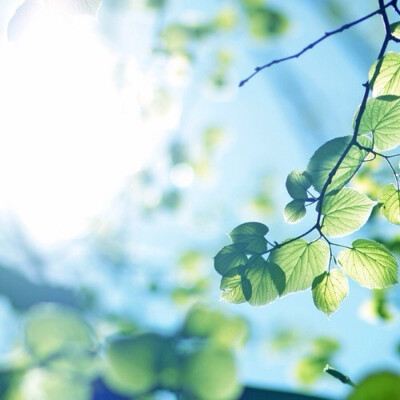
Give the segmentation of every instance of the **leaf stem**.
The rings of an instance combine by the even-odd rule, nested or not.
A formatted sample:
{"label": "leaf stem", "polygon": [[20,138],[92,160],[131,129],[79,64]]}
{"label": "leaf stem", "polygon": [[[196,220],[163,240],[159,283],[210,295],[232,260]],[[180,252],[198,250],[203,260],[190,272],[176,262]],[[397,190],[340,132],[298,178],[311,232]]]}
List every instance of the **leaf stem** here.
{"label": "leaf stem", "polygon": [[349,377],[345,375],[339,371],[333,368],[328,364],[327,364],[324,369],[324,373],[325,372],[337,379],[343,383],[352,386],[354,389],[356,386]]}
{"label": "leaf stem", "polygon": [[399,156],[399,154],[388,156],[382,153],[376,152],[375,150],[367,148],[358,143],[357,142],[357,146],[361,149],[367,150],[375,156],[374,158],[379,157],[383,158],[386,161],[390,168],[393,173],[396,182],[397,190],[399,190],[400,188],[400,183],[399,176],[390,160],[391,158]]}
{"label": "leaf stem", "polygon": [[399,16],[400,14],[400,10],[397,4],[397,1],[394,1],[392,5],[394,9],[397,13]]}

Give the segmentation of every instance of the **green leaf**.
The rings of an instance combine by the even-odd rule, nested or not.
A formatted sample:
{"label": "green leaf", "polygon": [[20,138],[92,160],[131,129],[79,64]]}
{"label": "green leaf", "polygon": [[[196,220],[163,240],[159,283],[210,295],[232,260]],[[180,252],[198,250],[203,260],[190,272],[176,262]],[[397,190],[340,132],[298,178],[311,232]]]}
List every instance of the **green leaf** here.
{"label": "green leaf", "polygon": [[[336,165],[347,147],[352,140],[352,136],[346,136],[333,139],[327,142],[318,149],[311,158],[307,167],[307,171],[312,178],[314,188],[319,192],[321,192],[328,179],[329,175]],[[368,152],[353,145],[342,161],[332,180],[326,193],[341,189],[344,185],[350,181],[361,165]],[[371,140],[364,136],[359,138],[359,142],[364,146],[370,148],[371,146]]]}
{"label": "green leaf", "polygon": [[252,256],[247,266],[248,268],[246,275],[251,285],[251,295],[248,301],[250,304],[255,306],[264,305],[273,301],[285,290],[285,274],[277,265],[271,262],[266,262],[261,256]]}
{"label": "green leaf", "polygon": [[289,194],[293,199],[306,199],[308,196],[307,191],[311,186],[312,182],[311,181],[311,176],[305,171],[300,171],[296,170],[291,172],[288,176],[286,180],[286,187]]}
{"label": "green leaf", "polygon": [[62,352],[69,353],[84,353],[94,348],[94,339],[92,331],[88,325],[74,309],[56,304],[40,304],[32,308],[29,313],[25,326],[25,342],[31,354],[40,359]]}
{"label": "green leaf", "polygon": [[214,258],[214,268],[219,274],[224,275],[231,269],[241,265],[245,265],[247,262],[247,257],[244,250],[244,245],[236,243],[224,247],[220,250]]}
{"label": "green leaf", "polygon": [[105,378],[108,385],[119,393],[128,396],[132,396],[147,392],[153,389],[158,383],[164,357],[171,351],[167,340],[163,337],[153,333],[146,333],[132,337],[117,337],[113,338],[106,343],[105,354],[106,363],[105,374]]}
{"label": "green leaf", "polygon": [[400,22],[395,22],[390,25],[390,29],[391,33],[395,38],[400,39]]}
{"label": "green leaf", "polygon": [[297,200],[293,200],[287,204],[284,210],[284,216],[285,222],[290,223],[296,223],[302,219],[305,216],[306,212],[305,203],[304,201],[300,199],[295,199]]}
{"label": "green leaf", "polygon": [[394,284],[398,282],[398,266],[395,258],[386,247],[379,243],[374,241],[363,239],[357,239],[352,244],[352,248],[343,250],[338,255],[338,261],[346,273],[353,279],[362,286],[373,289],[376,288],[383,288]]}
{"label": "green leaf", "polygon": [[[360,125],[358,133],[361,134],[372,132],[374,136],[374,148],[384,151],[392,149],[396,147],[400,144],[400,97],[394,96],[382,96],[368,100],[360,122]],[[354,120],[354,126],[355,124],[358,113],[357,113]]]}
{"label": "green leaf", "polygon": [[380,319],[383,321],[389,321],[393,319],[392,311],[387,294],[388,289],[374,289],[372,295],[372,299],[367,304],[370,308],[372,314],[376,319]]}
{"label": "green leaf", "polygon": [[242,224],[238,226],[229,233],[229,235],[233,243],[241,244],[246,251],[259,254],[264,253],[267,249],[267,242],[264,236],[268,233],[269,229],[266,225],[256,222],[248,222]]}
{"label": "green leaf", "polygon": [[340,348],[340,343],[335,339],[331,337],[321,336],[314,339],[312,343],[312,354],[316,357],[328,359],[338,352]]}
{"label": "green leaf", "polygon": [[400,191],[396,189],[394,185],[391,184],[383,188],[379,195],[378,200],[380,207],[381,212],[389,222],[393,224],[400,225]]}
{"label": "green leaf", "polygon": [[400,398],[400,376],[392,372],[383,371],[366,377],[348,397],[347,400],[392,400]]}
{"label": "green leaf", "polygon": [[306,289],[310,287],[315,277],[321,274],[327,267],[329,260],[329,249],[326,243],[320,240],[308,243],[303,239],[298,239],[272,251],[269,261],[276,264],[282,269],[285,274],[286,280],[286,287],[282,295]]}
{"label": "green leaf", "polygon": [[222,8],[216,16],[215,20],[215,24],[217,28],[222,30],[225,31],[229,31],[233,30],[236,26],[238,21],[238,17],[236,8],[231,6],[224,6],[226,7]]}
{"label": "green leaf", "polygon": [[296,367],[295,374],[296,379],[303,385],[311,385],[315,383],[323,374],[323,369],[326,364],[326,360],[318,357],[308,356],[299,361]]}
{"label": "green leaf", "polygon": [[248,324],[245,319],[236,315],[230,315],[218,309],[212,308],[203,304],[196,304],[187,312],[181,332],[181,337],[191,337],[202,338],[228,348],[243,344],[246,340],[248,335]]}
{"label": "green leaf", "polygon": [[[370,69],[369,74],[369,80],[372,87],[373,97],[389,94],[390,95],[400,95],[400,53],[388,52],[386,55],[375,62]],[[376,74],[377,69],[378,73]]]}
{"label": "green leaf", "polygon": [[250,32],[251,36],[256,39],[260,40],[264,40],[270,37],[280,35],[285,32],[288,28],[288,21],[285,15],[280,12],[273,9],[262,4],[258,6],[249,8],[248,16]]}
{"label": "green leaf", "polygon": [[331,314],[337,310],[340,304],[348,294],[349,289],[347,279],[340,270],[334,269],[327,272],[325,272],[315,278],[312,284],[312,293],[315,306],[320,310],[329,316]]}
{"label": "green leaf", "polygon": [[203,400],[214,399],[223,400],[236,399],[240,397],[241,389],[239,378],[234,355],[230,350],[213,345],[207,345],[203,347],[196,346],[190,353],[185,355],[184,361],[180,372],[182,388],[179,390],[184,393],[186,399],[194,399]]}
{"label": "green leaf", "polygon": [[321,212],[324,216],[322,223],[322,231],[326,236],[337,237],[352,233],[361,228],[368,220],[375,202],[371,200],[366,196],[351,188],[344,188],[336,194],[324,198]]}
{"label": "green leaf", "polygon": [[251,285],[247,278],[245,278],[244,274],[247,269],[243,266],[242,266],[231,269],[227,274],[222,277],[220,288],[223,292],[221,296],[222,298],[231,303],[238,304],[245,302],[249,298],[251,297]]}

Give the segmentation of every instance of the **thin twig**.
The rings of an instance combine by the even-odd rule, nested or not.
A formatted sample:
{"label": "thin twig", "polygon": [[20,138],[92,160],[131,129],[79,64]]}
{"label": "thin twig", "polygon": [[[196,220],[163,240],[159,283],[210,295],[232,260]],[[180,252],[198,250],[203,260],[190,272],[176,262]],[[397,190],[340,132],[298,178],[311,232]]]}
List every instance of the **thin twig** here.
{"label": "thin twig", "polygon": [[311,233],[318,228],[317,227],[316,225],[315,225],[302,234],[293,238],[280,243],[275,242],[275,246],[262,253],[262,255],[270,253],[275,250],[279,248],[283,247],[289,244],[306,236]]}
{"label": "thin twig", "polygon": [[[315,46],[329,37],[338,33],[340,33],[378,14],[382,14],[381,8],[367,15],[352,22],[346,24],[337,29],[327,32],[321,37],[315,41],[311,43],[300,51],[290,56],[274,60],[262,66],[256,67],[254,72],[249,76],[238,84],[240,88],[244,85],[257,74],[261,71],[274,65],[286,61],[300,57],[301,55],[310,50]],[[395,6],[397,1],[393,0],[383,6],[386,8],[390,6]],[[390,37],[394,40],[396,38]]]}
{"label": "thin twig", "polygon": [[400,14],[400,10],[397,4],[397,0],[395,2],[394,0],[392,7],[393,5],[394,10],[396,11],[399,16]]}
{"label": "thin twig", "polygon": [[394,167],[390,161],[389,158],[385,157],[384,158],[388,164],[393,173],[394,177],[396,181],[397,190],[400,190],[400,187],[399,176]]}
{"label": "thin twig", "polygon": [[361,149],[367,150],[368,151],[374,155],[374,158],[378,157],[382,158],[386,161],[390,168],[393,173],[394,177],[396,181],[396,184],[398,191],[400,186],[399,175],[395,169],[393,165],[390,160],[390,158],[396,157],[400,155],[396,155],[388,156],[384,154],[383,154],[372,149],[370,149],[358,143],[357,142],[357,146]]}
{"label": "thin twig", "polygon": [[330,268],[332,263],[332,261],[334,257],[332,250],[332,246],[331,241],[327,238],[325,234],[322,233],[322,229],[321,228],[317,228],[318,231],[320,235],[320,238],[318,239],[324,239],[327,244],[329,248],[329,260],[328,269],[328,273],[330,272]]}
{"label": "thin twig", "polygon": [[390,159],[391,158],[399,157],[400,156],[400,152],[399,154],[387,155],[386,157]]}
{"label": "thin twig", "polygon": [[[387,35],[389,35],[391,40],[395,42],[400,42],[400,39],[399,39],[392,35],[392,33],[390,27],[390,23],[386,12],[381,12],[382,16],[382,17]],[[381,11],[387,7],[383,4],[383,0],[379,0],[380,10]]]}

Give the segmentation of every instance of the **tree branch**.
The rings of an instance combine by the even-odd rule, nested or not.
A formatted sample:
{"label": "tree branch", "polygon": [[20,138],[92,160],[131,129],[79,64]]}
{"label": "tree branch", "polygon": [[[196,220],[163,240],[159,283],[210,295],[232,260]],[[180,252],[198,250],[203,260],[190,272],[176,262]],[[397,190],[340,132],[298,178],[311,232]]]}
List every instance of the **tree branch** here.
{"label": "tree branch", "polygon": [[[382,12],[381,6],[379,9],[371,13],[352,22],[346,24],[335,30],[327,32],[321,37],[308,45],[300,51],[290,56],[285,57],[278,59],[276,59],[262,66],[256,67],[254,72],[249,76],[238,84],[240,88],[247,83],[251,79],[261,71],[270,67],[273,65],[286,61],[297,58],[304,54],[306,52],[310,50],[315,46],[329,37],[342,32],[364,21],[369,19],[374,16],[380,14],[387,14]],[[393,0],[383,5],[383,9],[384,9],[390,6],[397,7],[397,0]],[[398,39],[394,38],[390,33],[390,40],[398,41]],[[386,27],[386,21],[385,23],[385,29]],[[387,21],[387,15],[386,18]]]}
{"label": "tree branch", "polygon": [[[342,163],[352,147],[356,146],[361,149],[364,149],[376,155],[381,155],[370,149],[366,148],[360,144],[357,140],[362,117],[366,107],[371,88],[368,80],[363,85],[365,89],[362,100],[356,120],[352,137],[349,143],[346,147],[333,168],[330,172],[326,181],[322,188],[319,197],[315,200],[319,200],[319,203],[316,222],[310,229],[296,237],[281,243],[277,243],[265,252],[263,254],[271,253],[273,251],[297,240],[306,236],[315,231],[319,232],[320,236],[325,238],[329,246],[331,255],[329,267],[332,259],[331,243],[322,232],[322,227],[321,223],[323,203],[327,195],[327,191]],[[381,59],[386,51],[388,45],[391,40],[394,40],[391,34],[390,26],[386,12],[386,8],[390,3],[385,5],[382,0],[378,0],[380,8],[379,8],[378,13],[382,14],[382,17],[385,29],[385,36],[378,55],[377,60]],[[378,63],[371,81],[373,82],[380,71],[381,63]],[[389,163],[391,165],[390,161],[386,159]]]}
{"label": "tree branch", "polygon": [[393,7],[397,13],[399,16],[400,14],[400,10],[397,4],[397,1],[395,1],[393,5]]}

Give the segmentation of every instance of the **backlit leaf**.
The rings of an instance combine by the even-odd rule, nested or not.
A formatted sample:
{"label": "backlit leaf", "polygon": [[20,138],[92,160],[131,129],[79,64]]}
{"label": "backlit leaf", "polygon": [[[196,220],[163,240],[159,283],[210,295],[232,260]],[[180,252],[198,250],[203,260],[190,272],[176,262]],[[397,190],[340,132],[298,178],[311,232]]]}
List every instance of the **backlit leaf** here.
{"label": "backlit leaf", "polygon": [[374,241],[363,239],[357,239],[352,244],[352,248],[343,250],[339,254],[337,259],[345,272],[353,279],[362,286],[370,288],[383,288],[394,284],[398,282],[398,266],[395,258],[386,247],[379,243]]}
{"label": "backlit leaf", "polygon": [[247,258],[243,246],[240,244],[236,243],[224,247],[220,250],[214,258],[214,265],[215,269],[219,274],[224,275],[231,269],[241,265],[245,265],[247,262]]}
{"label": "backlit leaf", "polygon": [[384,56],[375,62],[370,69],[369,74],[369,80],[372,87],[373,96],[376,97],[382,95],[400,95],[400,53],[389,52]]}
{"label": "backlit leaf", "polygon": [[222,277],[220,288],[223,291],[221,297],[230,303],[239,304],[247,301],[247,299],[251,297],[251,286],[244,274],[246,270],[244,266],[234,268],[227,272],[227,274]]}
{"label": "backlit leaf", "polygon": [[247,300],[250,304],[255,306],[264,305],[276,299],[284,291],[285,285],[285,273],[275,264],[270,262],[266,262],[261,256],[252,256],[247,266],[248,268],[246,275],[251,285],[251,297]]}
{"label": "backlit leaf", "polygon": [[303,171],[292,171],[288,176],[286,180],[286,187],[289,194],[293,199],[304,199],[308,197],[307,190],[311,187],[312,181],[311,183],[311,178],[307,172]]}
{"label": "backlit leaf", "polygon": [[297,200],[293,200],[287,204],[284,210],[284,214],[285,222],[291,223],[295,223],[299,221],[305,216],[306,212],[305,204],[303,200],[299,199],[295,199]]}
{"label": "backlit leaf", "polygon": [[400,225],[400,191],[396,189],[394,185],[391,184],[383,188],[379,195],[378,200],[380,206],[380,210],[387,220],[393,224]]}
{"label": "backlit leaf", "polygon": [[371,200],[366,196],[351,188],[344,188],[334,195],[326,196],[324,199],[321,212],[324,216],[322,223],[322,232],[328,236],[337,237],[352,233],[361,228],[368,220],[375,202]]}
{"label": "backlit leaf", "polygon": [[340,270],[334,269],[327,272],[325,272],[314,279],[312,286],[312,293],[315,306],[320,310],[329,316],[331,314],[337,310],[340,304],[348,294],[349,289],[347,279]]}
{"label": "backlit leaf", "polygon": [[269,261],[278,265],[284,272],[286,281],[286,285],[282,295],[306,289],[310,287],[315,277],[321,274],[327,267],[329,260],[329,249],[326,243],[320,240],[309,243],[303,239],[296,240],[273,251],[272,252]]}
{"label": "backlit leaf", "polygon": [[[314,188],[320,193],[328,180],[330,172],[334,169],[345,150],[352,140],[352,136],[346,136],[333,139],[327,142],[318,149],[311,158],[307,167],[307,171],[312,178]],[[353,145],[345,156],[335,174],[326,192],[329,193],[334,190],[339,190],[350,180],[360,167],[368,152]],[[366,147],[371,147],[371,140],[367,137],[362,136],[358,139],[361,144]]]}
{"label": "backlit leaf", "polygon": [[400,39],[400,22],[395,22],[397,23],[393,23],[390,25],[390,29],[391,33],[395,38]]}
{"label": "backlit leaf", "polygon": [[246,251],[259,254],[263,253],[267,248],[267,242],[264,236],[268,233],[269,229],[266,225],[256,222],[248,222],[240,225],[233,229],[229,234],[230,237],[233,243],[241,244]]}
{"label": "backlit leaf", "polygon": [[374,148],[384,151],[392,149],[396,147],[400,144],[400,97],[394,96],[380,96],[382,97],[373,98],[368,100],[361,119],[358,133],[361,134],[372,132],[374,136]]}

